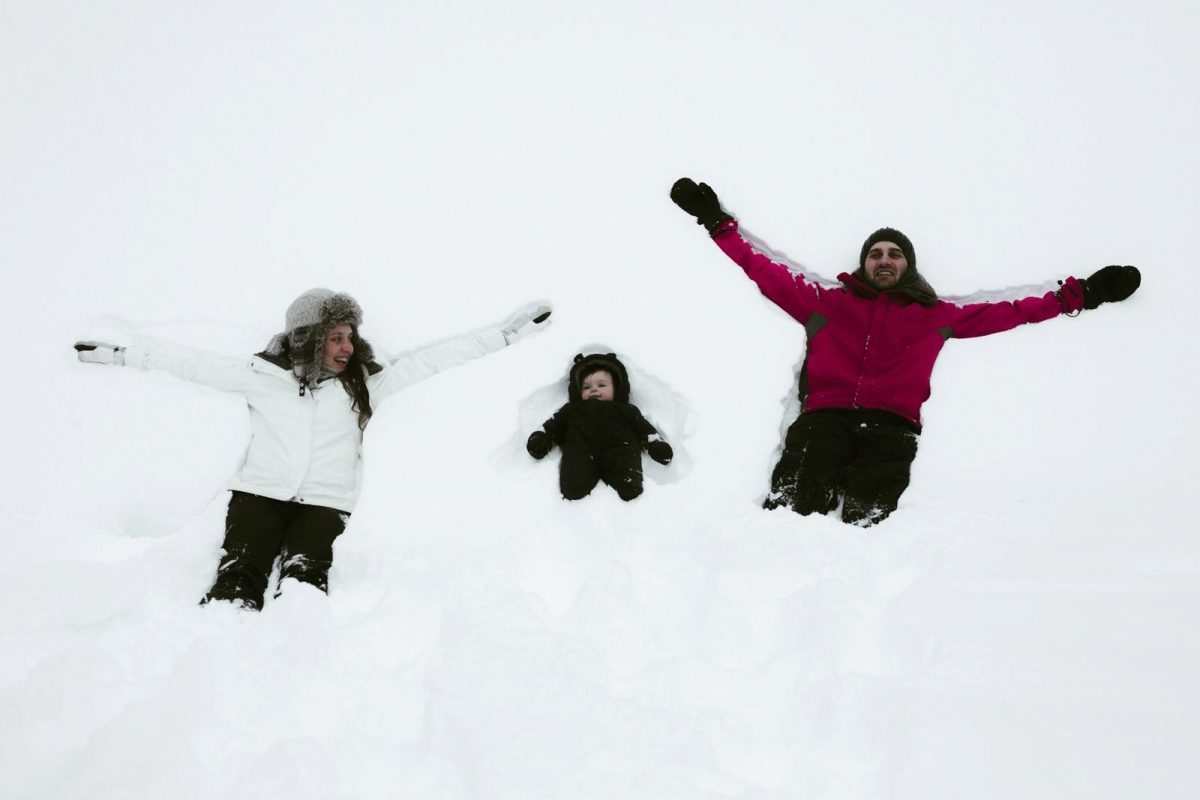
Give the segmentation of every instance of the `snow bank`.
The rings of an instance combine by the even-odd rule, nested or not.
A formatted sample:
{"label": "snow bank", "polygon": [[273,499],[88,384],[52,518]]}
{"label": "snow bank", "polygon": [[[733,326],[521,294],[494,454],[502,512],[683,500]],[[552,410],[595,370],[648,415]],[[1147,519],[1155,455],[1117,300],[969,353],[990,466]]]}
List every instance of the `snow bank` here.
{"label": "snow bank", "polygon": [[[0,35],[7,98],[3,258],[16,311],[14,363],[2,413],[7,453],[0,645],[0,793],[4,798],[733,798],[1190,797],[1200,773],[1195,763],[1200,559],[1189,508],[1197,348],[1184,280],[1197,211],[1197,61],[1184,4],[1108,5],[1081,18],[1064,3],[977,8],[860,3],[818,12],[773,0],[730,8],[667,1],[644,7],[466,3],[424,8],[219,3],[200,10],[132,3],[14,7]],[[759,508],[787,415],[805,339],[666,198],[682,174],[709,181],[751,232],[787,258],[829,278],[851,265],[867,232],[894,224],[913,238],[924,274],[946,296],[1035,284],[1116,262],[1140,264],[1146,285],[1129,303],[946,348],[938,367],[912,486],[887,524],[868,530]],[[498,319],[525,300],[548,296],[557,310],[548,332],[402,392],[380,407],[367,433],[365,494],[337,548],[329,596],[292,585],[259,615],[196,605],[216,567],[229,477],[249,434],[241,400],[158,375],[78,365],[69,344],[82,335],[161,338],[223,353],[255,352],[280,327],[287,302],[313,284],[351,292],[365,305],[364,335],[385,352],[405,349]],[[536,463],[522,451],[523,437],[565,398],[561,378],[576,351],[615,350],[632,367],[635,399],[681,454],[667,469],[647,462],[647,493],[628,505],[602,486],[579,504],[557,497],[555,456]]]}

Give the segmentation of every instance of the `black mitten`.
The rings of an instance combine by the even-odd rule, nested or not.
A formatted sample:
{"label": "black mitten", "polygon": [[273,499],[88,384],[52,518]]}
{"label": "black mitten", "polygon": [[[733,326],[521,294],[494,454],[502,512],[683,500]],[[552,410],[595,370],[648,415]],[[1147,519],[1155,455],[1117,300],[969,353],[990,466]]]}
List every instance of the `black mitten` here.
{"label": "black mitten", "polygon": [[546,432],[542,430],[537,430],[529,435],[526,445],[527,452],[536,459],[541,459],[547,455],[553,446],[553,441],[551,436]]}
{"label": "black mitten", "polygon": [[711,234],[719,225],[733,218],[721,209],[719,201],[714,191],[705,183],[696,184],[692,179],[684,177],[676,181],[671,190],[670,197],[684,211],[697,218],[698,224],[702,224]]}
{"label": "black mitten", "polygon": [[666,465],[669,464],[673,457],[673,450],[667,442],[660,440],[656,440],[648,444],[646,448],[648,454],[652,459],[660,464]]}
{"label": "black mitten", "polygon": [[1085,288],[1084,309],[1093,309],[1103,303],[1123,301],[1135,292],[1140,285],[1141,279],[1140,271],[1134,266],[1109,265],[1097,271],[1083,281]]}

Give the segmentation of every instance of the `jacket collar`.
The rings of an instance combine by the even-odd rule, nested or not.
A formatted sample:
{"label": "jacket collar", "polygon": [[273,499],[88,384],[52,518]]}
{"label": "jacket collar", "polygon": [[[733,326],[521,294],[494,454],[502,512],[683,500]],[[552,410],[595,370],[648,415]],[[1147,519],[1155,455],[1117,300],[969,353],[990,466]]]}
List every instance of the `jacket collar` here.
{"label": "jacket collar", "polygon": [[869,299],[876,299],[882,295],[896,300],[916,302],[926,306],[934,306],[938,299],[936,293],[930,285],[915,269],[907,271],[896,288],[881,292],[866,282],[864,271],[861,267],[853,273],[840,273],[838,278],[848,290],[857,295]]}

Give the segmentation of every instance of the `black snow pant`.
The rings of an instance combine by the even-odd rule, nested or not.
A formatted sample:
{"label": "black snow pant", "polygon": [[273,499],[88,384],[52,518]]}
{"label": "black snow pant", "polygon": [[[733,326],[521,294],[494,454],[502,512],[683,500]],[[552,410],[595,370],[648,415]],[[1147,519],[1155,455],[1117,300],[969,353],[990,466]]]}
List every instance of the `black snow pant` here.
{"label": "black snow pant", "polygon": [[850,410],[830,409],[801,414],[787,431],[783,452],[773,472],[771,492],[764,503],[765,508],[790,507],[799,514],[826,513],[836,508],[839,500],[843,500],[842,517],[843,522],[867,526],[881,521],[896,509],[900,496],[909,484],[911,465],[917,452],[918,434],[915,426],[900,416],[877,410]]}
{"label": "black snow pant", "polygon": [[640,448],[636,445],[613,447],[594,452],[585,443],[569,442],[562,445],[562,455],[560,463],[560,489],[564,499],[577,500],[587,496],[600,480],[614,488],[622,500],[629,501],[639,496],[643,490],[643,477]]}
{"label": "black snow pant", "polygon": [[218,600],[241,601],[246,607],[261,610],[269,580],[276,558],[281,559],[280,580],[291,577],[328,592],[328,573],[332,563],[332,547],[334,539],[343,532],[349,513],[332,508],[277,500],[234,490],[227,511],[224,551],[215,581],[203,601]]}

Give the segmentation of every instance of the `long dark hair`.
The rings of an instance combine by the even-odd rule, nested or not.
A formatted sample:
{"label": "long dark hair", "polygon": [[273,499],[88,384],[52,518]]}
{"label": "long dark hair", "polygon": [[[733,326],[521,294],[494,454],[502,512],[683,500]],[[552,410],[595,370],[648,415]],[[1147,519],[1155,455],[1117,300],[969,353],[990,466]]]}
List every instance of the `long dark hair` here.
{"label": "long dark hair", "polygon": [[370,345],[359,336],[357,327],[351,325],[351,339],[354,350],[345,369],[337,376],[352,399],[352,409],[358,413],[358,426],[363,432],[373,413],[370,403],[369,391],[366,381],[368,366],[373,357],[373,351]]}

